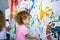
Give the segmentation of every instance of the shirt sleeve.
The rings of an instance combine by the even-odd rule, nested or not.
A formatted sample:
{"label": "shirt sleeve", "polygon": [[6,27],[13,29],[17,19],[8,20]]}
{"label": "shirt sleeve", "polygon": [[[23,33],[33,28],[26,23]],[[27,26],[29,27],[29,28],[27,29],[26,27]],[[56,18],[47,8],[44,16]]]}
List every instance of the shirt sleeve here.
{"label": "shirt sleeve", "polygon": [[24,27],[23,26],[22,31],[24,35],[28,34],[28,28],[26,27]]}

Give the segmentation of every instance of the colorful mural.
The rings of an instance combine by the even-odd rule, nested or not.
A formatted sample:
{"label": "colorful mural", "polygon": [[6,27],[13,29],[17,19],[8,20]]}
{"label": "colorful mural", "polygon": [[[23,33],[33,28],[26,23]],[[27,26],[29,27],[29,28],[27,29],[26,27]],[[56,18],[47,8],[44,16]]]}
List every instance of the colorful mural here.
{"label": "colorful mural", "polygon": [[[14,35],[14,39],[15,38],[16,32],[16,26],[18,26],[18,24],[14,21],[14,16],[19,12],[23,10],[27,10],[24,8],[27,8],[29,13],[31,14],[31,19],[29,24],[27,25],[29,29],[29,33],[34,36],[39,35],[40,36],[42,40],[51,40],[49,39],[53,40],[57,40],[59,38],[55,38],[50,34],[52,33],[48,33],[50,32],[46,30],[48,30],[52,31],[50,29],[52,26],[50,27],[48,26],[50,22],[54,21],[60,21],[60,13],[59,15],[60,11],[60,4],[59,6],[60,0],[12,0],[14,1],[10,0],[9,4],[11,2],[10,6],[11,10],[10,10],[13,15],[12,19],[11,17],[10,20],[11,23],[12,21],[11,25],[12,23],[12,30],[13,30],[11,34],[13,35],[12,37],[12,39]],[[13,3],[13,9],[12,9],[11,5],[12,6]],[[48,37],[46,36],[51,35]],[[56,24],[58,22],[54,23]],[[12,34],[12,33],[13,33],[14,34]],[[34,39],[33,38],[33,40],[34,40]],[[57,24],[57,25],[58,25],[58,24]],[[60,25],[59,25],[59,26],[60,26]],[[48,29],[48,28],[49,28],[49,29]]]}

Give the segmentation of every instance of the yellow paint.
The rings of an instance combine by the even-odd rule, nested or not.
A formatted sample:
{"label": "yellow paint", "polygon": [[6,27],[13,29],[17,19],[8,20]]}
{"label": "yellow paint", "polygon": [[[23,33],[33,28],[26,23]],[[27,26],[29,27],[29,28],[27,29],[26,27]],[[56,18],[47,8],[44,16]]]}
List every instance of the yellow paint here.
{"label": "yellow paint", "polygon": [[16,6],[14,9],[15,15],[19,14],[18,13],[18,8]]}
{"label": "yellow paint", "polygon": [[49,11],[53,9],[47,6],[46,7],[46,11]]}
{"label": "yellow paint", "polygon": [[41,8],[40,10],[40,20],[43,20],[44,16],[44,12]]}
{"label": "yellow paint", "polygon": [[40,15],[40,20],[43,20],[44,16],[44,12],[42,8],[42,2],[41,2],[40,6],[40,10],[39,17]]}

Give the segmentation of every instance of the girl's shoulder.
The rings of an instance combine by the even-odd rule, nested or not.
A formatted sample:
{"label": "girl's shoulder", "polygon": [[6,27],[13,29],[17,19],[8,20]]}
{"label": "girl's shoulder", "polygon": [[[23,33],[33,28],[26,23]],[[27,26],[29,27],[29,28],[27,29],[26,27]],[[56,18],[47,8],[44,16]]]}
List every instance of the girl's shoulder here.
{"label": "girl's shoulder", "polygon": [[1,30],[6,31],[6,27],[5,27]]}
{"label": "girl's shoulder", "polygon": [[1,32],[2,33],[6,32],[6,27],[4,27]]}
{"label": "girl's shoulder", "polygon": [[20,25],[17,27],[26,29],[27,27],[24,25]]}

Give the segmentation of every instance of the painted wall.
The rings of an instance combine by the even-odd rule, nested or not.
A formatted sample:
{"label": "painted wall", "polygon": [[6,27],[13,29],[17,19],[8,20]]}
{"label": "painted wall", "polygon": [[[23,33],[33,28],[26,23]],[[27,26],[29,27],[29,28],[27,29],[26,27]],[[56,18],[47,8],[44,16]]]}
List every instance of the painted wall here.
{"label": "painted wall", "polygon": [[[18,10],[19,12],[25,9],[24,8],[26,8],[30,10],[29,12],[31,14],[32,17],[30,22],[28,26],[29,32],[30,34],[34,36],[40,35],[42,39],[42,40],[47,40],[47,38],[46,38],[46,28],[47,28],[47,26],[49,24],[49,22],[54,21],[54,19],[56,20],[58,20],[58,16],[60,16],[59,12],[60,13],[60,5],[59,4],[60,4],[60,0],[43,0],[43,2],[42,2],[42,6],[40,4],[41,4],[41,0],[26,0],[25,2],[24,0],[21,1],[19,1],[21,3],[18,6],[19,9]],[[46,11],[46,7],[48,6],[49,8],[52,8],[52,11],[54,12],[54,18],[51,18],[49,16],[44,16],[45,14],[44,13]],[[14,24],[14,19],[12,24],[14,24],[14,25],[11,26],[13,27],[13,31],[15,31],[15,29],[14,29],[17,26]],[[43,19],[42,20],[40,19],[41,16],[43,16]],[[57,40],[57,39],[53,38],[53,40]],[[42,11],[41,11],[41,7],[42,7]],[[13,36],[15,35],[15,32]],[[48,14],[51,15],[51,14]],[[49,12],[50,13],[50,12]],[[42,14],[41,14],[42,13]],[[40,17],[39,17],[40,16]],[[14,25],[15,25],[15,26]]]}
{"label": "painted wall", "polygon": [[5,8],[6,10],[9,6],[8,5],[8,0],[0,0],[0,10],[2,10],[5,14]]}

